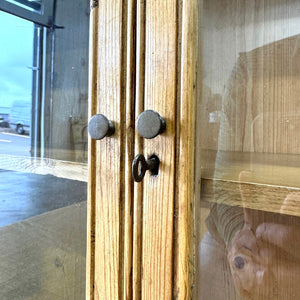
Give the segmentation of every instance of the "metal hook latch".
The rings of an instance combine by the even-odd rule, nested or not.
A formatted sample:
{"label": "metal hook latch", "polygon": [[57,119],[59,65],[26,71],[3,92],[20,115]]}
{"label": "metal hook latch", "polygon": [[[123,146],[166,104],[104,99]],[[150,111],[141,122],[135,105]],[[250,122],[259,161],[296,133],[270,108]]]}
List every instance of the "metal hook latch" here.
{"label": "metal hook latch", "polygon": [[133,179],[137,182],[141,182],[143,179],[147,170],[150,170],[152,176],[153,175],[158,175],[159,166],[160,162],[159,158],[155,155],[150,156],[147,160],[145,159],[144,155],[140,154],[138,154],[133,161],[132,166],[132,175]]}

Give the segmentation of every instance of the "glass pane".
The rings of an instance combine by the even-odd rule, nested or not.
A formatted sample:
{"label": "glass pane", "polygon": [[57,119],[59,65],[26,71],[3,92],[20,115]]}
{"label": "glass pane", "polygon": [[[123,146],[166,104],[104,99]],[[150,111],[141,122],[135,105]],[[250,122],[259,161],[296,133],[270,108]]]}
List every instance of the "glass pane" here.
{"label": "glass pane", "polygon": [[88,68],[89,2],[80,0],[58,0],[56,4],[56,25],[60,27],[48,29],[0,11],[0,44],[4,45],[0,53],[0,185],[0,299],[85,299],[86,214],[87,182],[87,137],[88,91]]}
{"label": "glass pane", "polygon": [[238,1],[204,0],[201,4],[202,15],[200,20],[202,53],[201,62],[201,93],[198,100],[201,104],[198,114],[201,142],[201,182],[199,241],[198,287],[200,299],[298,299],[300,290],[300,183],[299,179],[300,169],[300,101],[300,2],[295,0],[279,1]]}

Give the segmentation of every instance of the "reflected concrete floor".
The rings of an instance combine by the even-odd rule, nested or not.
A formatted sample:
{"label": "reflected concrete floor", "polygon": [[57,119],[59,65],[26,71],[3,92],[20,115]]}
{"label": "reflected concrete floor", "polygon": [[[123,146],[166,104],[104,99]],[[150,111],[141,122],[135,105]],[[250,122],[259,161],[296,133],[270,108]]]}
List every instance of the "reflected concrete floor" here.
{"label": "reflected concrete floor", "polygon": [[0,170],[0,227],[4,226],[50,211],[84,201],[87,199],[87,183],[78,181],[60,178],[50,175],[41,175],[26,173],[22,173],[6,170]]}
{"label": "reflected concrete floor", "polygon": [[32,300],[36,299],[61,300],[65,299],[80,300],[85,300],[85,274],[86,252],[86,225],[87,209],[86,205],[87,183],[59,178],[49,175],[27,174],[1,170],[0,177],[0,300]]}
{"label": "reflected concrete floor", "polygon": [[0,228],[0,300],[85,300],[85,294],[86,232],[86,202],[83,202],[58,209]]}

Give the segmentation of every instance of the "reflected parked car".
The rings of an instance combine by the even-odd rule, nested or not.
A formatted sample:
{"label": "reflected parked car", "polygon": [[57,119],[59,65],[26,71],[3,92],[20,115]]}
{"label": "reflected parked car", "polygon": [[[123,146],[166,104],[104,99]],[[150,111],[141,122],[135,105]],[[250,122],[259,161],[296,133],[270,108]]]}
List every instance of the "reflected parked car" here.
{"label": "reflected parked car", "polygon": [[8,128],[9,126],[10,118],[9,111],[9,107],[0,107],[0,127],[3,127]]}
{"label": "reflected parked car", "polygon": [[10,121],[10,127],[15,129],[18,134],[23,134],[28,133],[30,132],[31,122],[31,101],[25,100],[16,100],[15,102],[14,100],[12,107],[11,106]]}

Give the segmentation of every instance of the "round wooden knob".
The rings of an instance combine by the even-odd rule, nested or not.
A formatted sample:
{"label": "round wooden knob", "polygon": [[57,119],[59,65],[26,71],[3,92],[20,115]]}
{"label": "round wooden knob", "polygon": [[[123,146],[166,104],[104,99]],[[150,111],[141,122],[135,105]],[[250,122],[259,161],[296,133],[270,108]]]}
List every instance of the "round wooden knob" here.
{"label": "round wooden knob", "polygon": [[145,138],[147,139],[151,139],[155,137],[166,129],[166,123],[164,119],[156,112],[152,110],[147,110],[140,114],[140,115],[137,122],[137,129],[140,136]]}
{"label": "round wooden knob", "polygon": [[115,127],[112,121],[108,120],[104,115],[100,114],[97,114],[93,116],[89,122],[88,129],[89,133],[91,137],[92,138],[96,140],[100,140],[107,136],[109,136],[113,134],[115,130]]}

